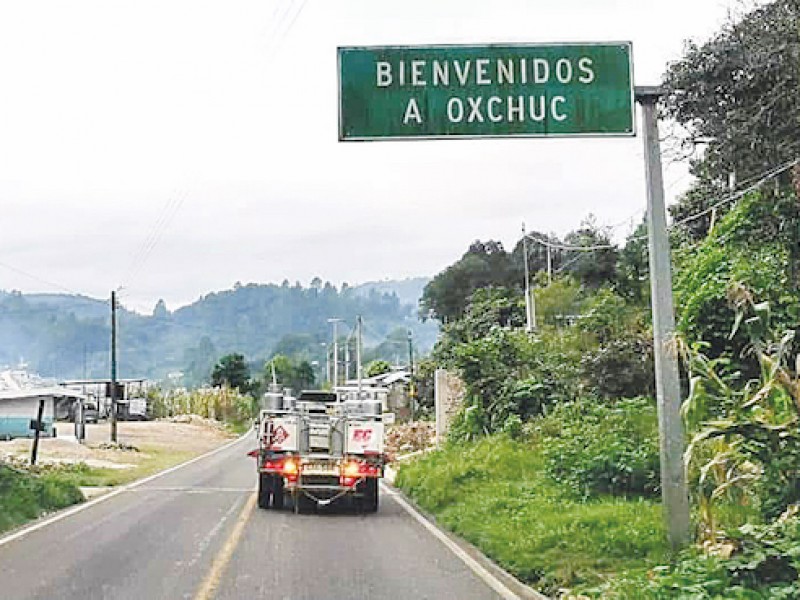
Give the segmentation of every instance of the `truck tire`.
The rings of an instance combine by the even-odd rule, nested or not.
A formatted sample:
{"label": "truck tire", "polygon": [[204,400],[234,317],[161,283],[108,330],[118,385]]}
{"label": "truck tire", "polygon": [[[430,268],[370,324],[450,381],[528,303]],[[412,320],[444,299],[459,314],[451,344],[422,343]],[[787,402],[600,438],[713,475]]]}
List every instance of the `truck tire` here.
{"label": "truck tire", "polygon": [[259,473],[259,480],[257,504],[260,509],[268,509],[270,506],[270,501],[272,493],[273,481],[272,475],[267,473]]}
{"label": "truck tire", "polygon": [[284,509],[284,483],[283,478],[275,475],[272,488],[272,508],[278,510]]}
{"label": "truck tire", "polygon": [[374,513],[378,511],[379,505],[379,495],[378,478],[368,478],[360,484],[362,497],[361,495],[360,504],[363,511],[367,513]]}

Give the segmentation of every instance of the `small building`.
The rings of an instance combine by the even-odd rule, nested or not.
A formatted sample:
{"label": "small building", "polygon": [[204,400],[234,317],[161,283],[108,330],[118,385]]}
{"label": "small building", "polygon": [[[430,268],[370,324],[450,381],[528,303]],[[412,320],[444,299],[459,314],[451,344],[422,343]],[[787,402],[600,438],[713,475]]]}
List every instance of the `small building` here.
{"label": "small building", "polygon": [[[383,404],[384,411],[395,413],[397,420],[402,423],[411,419],[411,401],[410,393],[411,374],[405,370],[395,370],[375,376],[361,379],[361,385],[365,388],[379,390],[379,396]],[[358,380],[347,380],[346,387],[350,390],[357,389]]]}
{"label": "small building", "polygon": [[31,427],[31,421],[37,419],[40,403],[44,402],[42,419],[44,427],[41,435],[55,437],[57,432],[54,426],[57,415],[59,402],[67,398],[74,400],[80,394],[57,387],[40,387],[36,388],[13,390],[0,390],[0,439],[9,439],[21,437],[34,437],[34,431]]}
{"label": "small building", "polygon": [[[148,417],[147,396],[147,391],[150,385],[146,378],[126,378],[117,380],[116,398],[117,402],[117,419],[122,420],[143,420]],[[64,390],[85,395],[97,411],[100,418],[105,418],[111,415],[112,399],[111,379],[86,379],[84,380],[66,380],[59,383]]]}

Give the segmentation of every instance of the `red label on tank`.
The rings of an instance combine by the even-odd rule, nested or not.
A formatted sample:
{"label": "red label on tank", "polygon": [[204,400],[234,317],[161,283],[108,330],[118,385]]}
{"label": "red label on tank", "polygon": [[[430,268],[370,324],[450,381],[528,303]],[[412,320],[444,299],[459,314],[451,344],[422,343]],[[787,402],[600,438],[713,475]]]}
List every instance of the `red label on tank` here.
{"label": "red label on tank", "polygon": [[276,444],[280,445],[284,443],[288,439],[289,433],[281,426],[279,426],[272,431],[272,444]]}
{"label": "red label on tank", "polygon": [[353,431],[353,441],[357,443],[366,444],[370,441],[372,434],[373,433],[371,429],[357,429]]}

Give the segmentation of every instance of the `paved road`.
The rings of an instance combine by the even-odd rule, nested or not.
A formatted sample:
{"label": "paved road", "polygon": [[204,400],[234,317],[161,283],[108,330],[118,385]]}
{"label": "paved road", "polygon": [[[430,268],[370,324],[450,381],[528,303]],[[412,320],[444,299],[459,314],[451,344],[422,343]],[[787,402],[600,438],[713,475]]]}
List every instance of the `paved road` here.
{"label": "paved road", "polygon": [[494,599],[498,596],[435,538],[417,523],[388,495],[382,496],[380,512],[372,516],[343,511],[327,511],[314,515],[296,515],[288,511],[265,511],[253,508],[254,466],[245,453],[251,447],[248,439],[202,460],[139,486],[0,547],[0,596],[4,599],[110,599],[119,600],[216,598],[229,600],[242,598],[297,599]]}

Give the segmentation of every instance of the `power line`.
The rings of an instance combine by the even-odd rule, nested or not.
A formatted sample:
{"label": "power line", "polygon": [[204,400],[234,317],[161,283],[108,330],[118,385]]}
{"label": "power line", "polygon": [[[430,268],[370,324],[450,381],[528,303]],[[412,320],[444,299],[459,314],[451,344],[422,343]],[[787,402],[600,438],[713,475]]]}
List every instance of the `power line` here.
{"label": "power line", "polygon": [[536,237],[531,234],[527,234],[527,237],[533,241],[539,243],[539,244],[549,248],[567,251],[593,251],[611,249],[616,249],[617,246],[609,244],[586,246],[575,246],[552,242]]}
{"label": "power line", "polygon": [[[706,215],[729,203],[734,202],[760,187],[765,183],[792,168],[800,163],[800,157],[778,166],[762,174],[755,182],[743,189],[727,196],[706,209],[675,222],[670,225],[668,229],[673,229]],[[617,245],[609,244],[586,246],[577,246],[551,242],[530,234],[526,234],[529,239],[546,247],[567,251],[582,251],[586,252],[602,250],[617,249]],[[636,241],[647,239],[647,234],[629,238],[629,241]]]}
{"label": "power line", "polygon": [[274,19],[271,25],[267,29],[267,43],[265,49],[268,51],[264,53],[267,56],[271,55],[271,49],[276,46],[275,42],[279,32],[288,21],[288,18],[292,11],[293,3],[291,0],[284,3],[279,15],[277,6],[270,19]]}
{"label": "power line", "polygon": [[749,193],[755,190],[768,181],[797,165],[800,164],[800,158],[788,162],[767,172],[759,179],[755,182],[742,190],[731,195],[716,203],[710,207],[700,212],[673,223],[672,227],[679,226],[697,219],[714,211],[724,205],[738,200]]}
{"label": "power line", "polygon": [[73,295],[82,295],[82,294],[57,283],[52,282],[33,274],[3,262],[0,262],[0,266],[14,272],[44,284],[50,287],[55,288]]}
{"label": "power line", "polygon": [[139,275],[157,246],[167,228],[179,211],[187,197],[185,192],[177,196],[172,198],[167,202],[162,210],[159,218],[148,236],[140,247],[136,256],[132,262],[124,279],[125,285],[136,279]]}
{"label": "power line", "polygon": [[[301,0],[298,10],[294,14],[289,22],[280,35],[280,37],[273,38],[273,43],[270,48],[268,45],[267,60],[271,59],[277,52],[281,45],[288,35],[306,6],[307,0]],[[290,14],[291,10],[291,4],[290,9],[286,14]]]}

